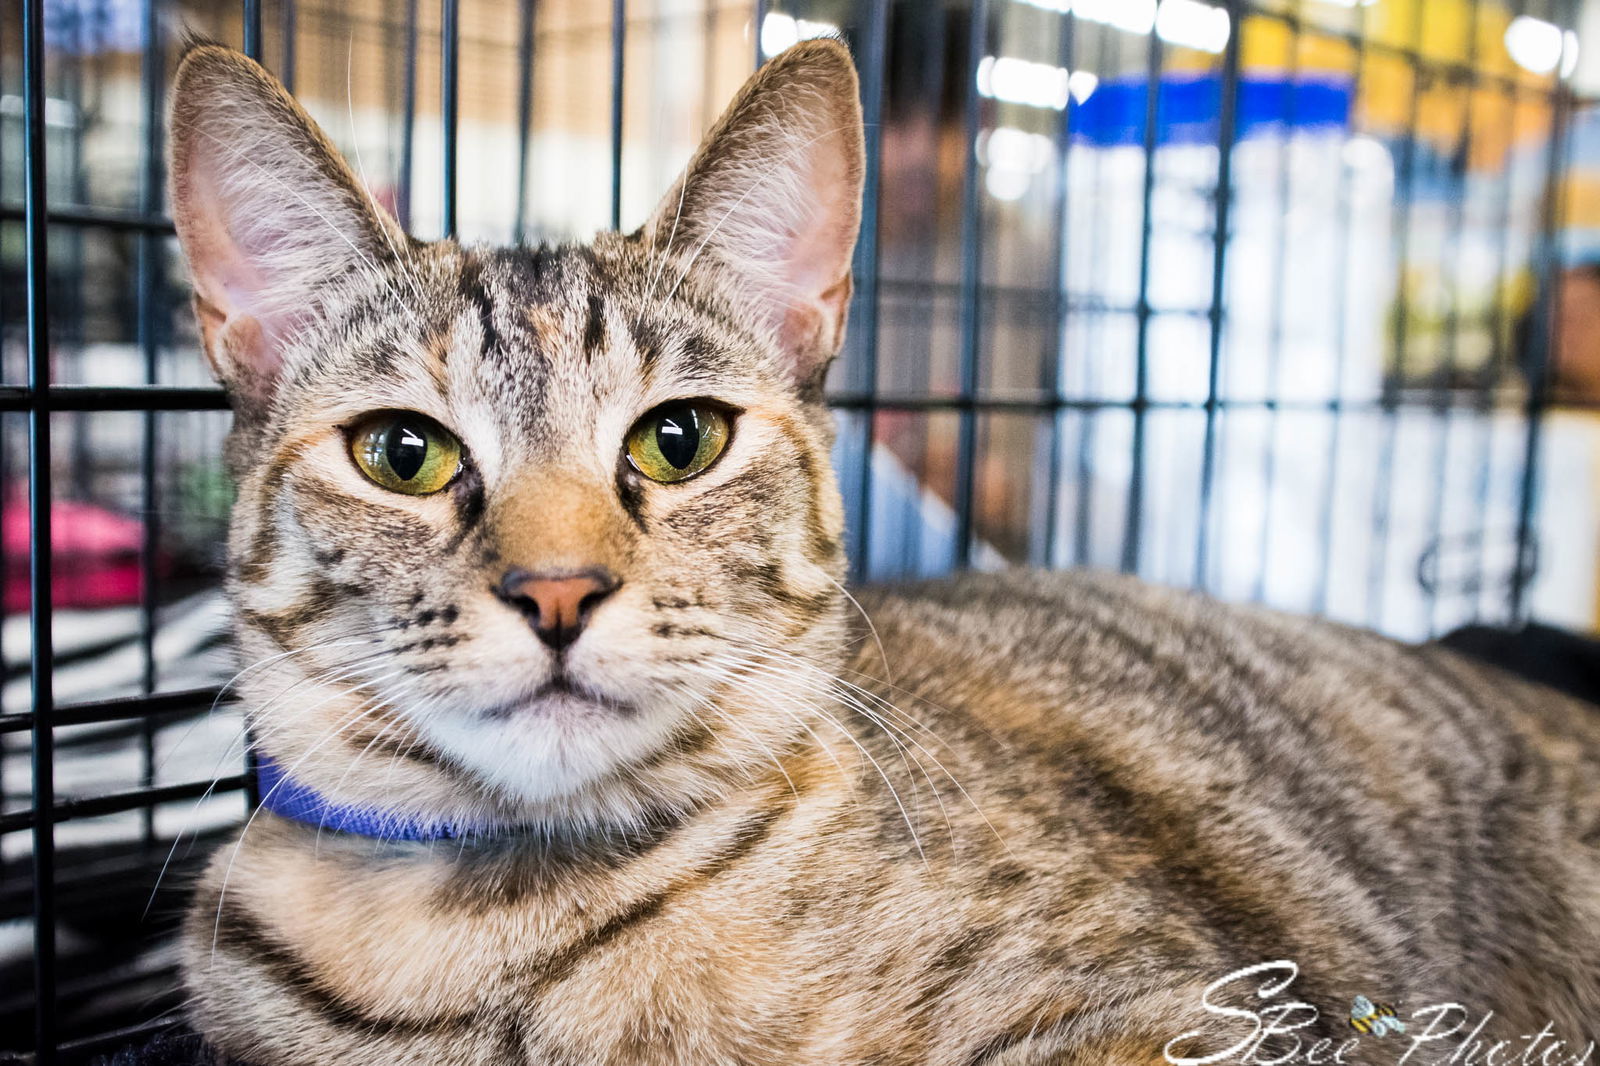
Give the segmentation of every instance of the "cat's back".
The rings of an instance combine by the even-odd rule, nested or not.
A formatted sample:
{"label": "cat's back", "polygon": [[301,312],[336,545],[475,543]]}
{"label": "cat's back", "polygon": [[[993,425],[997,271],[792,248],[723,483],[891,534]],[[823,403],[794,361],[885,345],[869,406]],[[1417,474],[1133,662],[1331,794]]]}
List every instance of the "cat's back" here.
{"label": "cat's back", "polygon": [[1179,909],[1211,936],[1217,966],[1285,957],[1316,966],[1332,986],[1360,979],[1428,997],[1472,994],[1507,1015],[1528,1017],[1600,1010],[1600,1005],[1600,714],[1595,709],[1428,646],[1412,647],[1348,627],[1234,606],[1108,574],[1018,572],[861,591],[860,602],[875,626],[858,647],[854,678],[920,721],[1000,832],[1046,856],[1059,826],[1061,865],[1115,870],[1117,884],[1138,884],[1152,906]]}
{"label": "cat's back", "polygon": [[1600,767],[1600,710],[1473,662],[1439,646],[1404,644],[1364,630],[1254,607],[1220,603],[1205,596],[1102,571],[1012,571],[858,590],[858,598],[871,625],[858,644],[853,669],[924,701],[925,709],[1048,740],[1112,717],[1126,730],[1160,727],[1169,747],[1180,742],[1229,747],[1276,737],[1285,745],[1337,743],[1350,749],[1350,765],[1427,761],[1402,758],[1416,741],[1446,760],[1511,760],[1530,744],[1558,761]]}

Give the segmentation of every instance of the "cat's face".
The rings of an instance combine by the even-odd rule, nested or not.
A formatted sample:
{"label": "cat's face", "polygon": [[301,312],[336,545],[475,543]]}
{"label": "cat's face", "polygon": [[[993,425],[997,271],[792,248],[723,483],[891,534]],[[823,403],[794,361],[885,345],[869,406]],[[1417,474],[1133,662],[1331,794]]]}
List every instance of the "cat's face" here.
{"label": "cat's face", "polygon": [[483,815],[611,822],[690,802],[803,731],[814,672],[837,656],[841,629],[841,510],[828,462],[831,434],[818,383],[841,338],[861,176],[859,112],[847,53],[819,42],[776,59],[746,88],[652,220],[630,237],[604,233],[590,246],[496,250],[411,242],[377,209],[289,97],[245,58],[216,46],[191,50],[179,72],[173,112],[174,212],[196,282],[196,304],[208,353],[238,412],[228,458],[240,484],[230,549],[230,584],[249,671],[240,680],[259,746],[314,786],[341,799],[445,818]]}

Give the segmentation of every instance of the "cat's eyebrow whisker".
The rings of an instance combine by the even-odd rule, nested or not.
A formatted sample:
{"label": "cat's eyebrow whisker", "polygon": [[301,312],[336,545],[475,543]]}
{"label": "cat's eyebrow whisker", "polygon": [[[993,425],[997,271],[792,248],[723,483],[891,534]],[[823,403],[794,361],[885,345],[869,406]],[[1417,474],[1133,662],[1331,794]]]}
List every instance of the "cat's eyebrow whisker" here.
{"label": "cat's eyebrow whisker", "polygon": [[666,244],[659,251],[659,259],[651,279],[648,299],[654,303],[659,283],[670,260],[671,250],[682,214],[687,188],[692,177],[690,173],[686,172],[679,184],[679,196],[672,224]]}

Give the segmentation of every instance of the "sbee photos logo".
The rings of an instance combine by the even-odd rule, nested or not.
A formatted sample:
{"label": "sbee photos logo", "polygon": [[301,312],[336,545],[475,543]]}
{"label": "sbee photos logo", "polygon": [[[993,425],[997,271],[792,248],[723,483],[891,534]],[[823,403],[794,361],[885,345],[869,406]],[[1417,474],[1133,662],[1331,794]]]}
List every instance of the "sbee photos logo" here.
{"label": "sbee photos logo", "polygon": [[[1172,1066],[1208,1066],[1219,1063],[1237,1063],[1246,1066],[1353,1066],[1364,1038],[1383,1038],[1385,1061],[1391,1053],[1396,1066],[1585,1066],[1595,1057],[1596,1043],[1570,1044],[1554,1032],[1554,1023],[1547,1023],[1540,1031],[1494,1042],[1484,1034],[1495,1014],[1492,1010],[1474,1022],[1467,1006],[1453,1002],[1430,1005],[1410,1011],[1404,1019],[1390,1006],[1356,995],[1348,1016],[1351,1027],[1363,1034],[1338,1041],[1326,1037],[1309,1044],[1297,1032],[1317,1022],[1321,1013],[1315,1005],[1292,997],[1287,991],[1299,974],[1299,967],[1291,961],[1279,960],[1242,968],[1211,983],[1202,992],[1201,1007],[1206,1013],[1234,1020],[1240,1034],[1232,1045],[1213,1051],[1204,1046],[1203,1038],[1218,1039],[1202,1029],[1186,1033],[1166,1043],[1163,1058]],[[1261,1004],[1253,1009],[1228,1004],[1248,1001],[1250,987]]]}

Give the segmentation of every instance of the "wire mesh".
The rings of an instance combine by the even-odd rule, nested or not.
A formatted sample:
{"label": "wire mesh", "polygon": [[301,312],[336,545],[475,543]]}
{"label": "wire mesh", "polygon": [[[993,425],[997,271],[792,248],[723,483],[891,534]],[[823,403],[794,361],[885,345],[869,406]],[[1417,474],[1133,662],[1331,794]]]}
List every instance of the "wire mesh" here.
{"label": "wire mesh", "polygon": [[[1529,614],[1541,550],[1546,413],[1591,402],[1560,394],[1552,372],[1573,98],[1558,71],[1538,77],[1486,61],[1487,28],[1521,16],[1573,27],[1571,2],[1464,0],[1466,49],[1453,56],[1436,47],[1435,5],[1172,0],[1114,5],[1047,0],[722,2],[586,5],[550,0],[373,3],[21,0],[2,16],[0,122],[0,522],[6,682],[0,693],[0,921],[29,931],[29,955],[1,962],[0,1049],[42,1063],[84,1061],[175,1017],[174,898],[144,912],[164,864],[191,869],[247,808],[250,777],[219,682],[228,675],[224,614],[214,599],[228,489],[212,465],[226,404],[203,379],[162,197],[162,97],[179,27],[190,24],[237,43],[299,88],[343,145],[383,148],[367,180],[417,235],[539,240],[637,222],[751,65],[802,35],[841,32],[861,65],[869,174],[848,345],[830,381],[856,577],[882,579],[1009,563],[1107,566],[1420,636],[1472,618],[1519,619]],[[73,583],[101,557],[71,555],[71,536],[121,514],[138,528],[121,544],[125,592],[108,605]],[[1363,94],[1400,102],[1377,145],[1393,174],[1388,204],[1375,204],[1367,169],[1378,152]],[[183,729],[214,739],[215,768],[165,769]],[[1376,257],[1394,281],[1391,305],[1357,315]],[[1485,302],[1468,293],[1467,253],[1489,255],[1497,285]],[[1321,353],[1321,387],[1303,387],[1308,346]],[[1292,278],[1302,270],[1326,280],[1314,302]],[[127,192],[104,195],[102,175],[121,167]],[[1529,280],[1531,298],[1497,282],[1512,273]],[[1377,23],[1410,9],[1406,33]],[[1322,142],[1296,133],[1319,114]],[[1439,292],[1416,288],[1429,260]],[[1172,10],[1202,19],[1189,36]]]}

